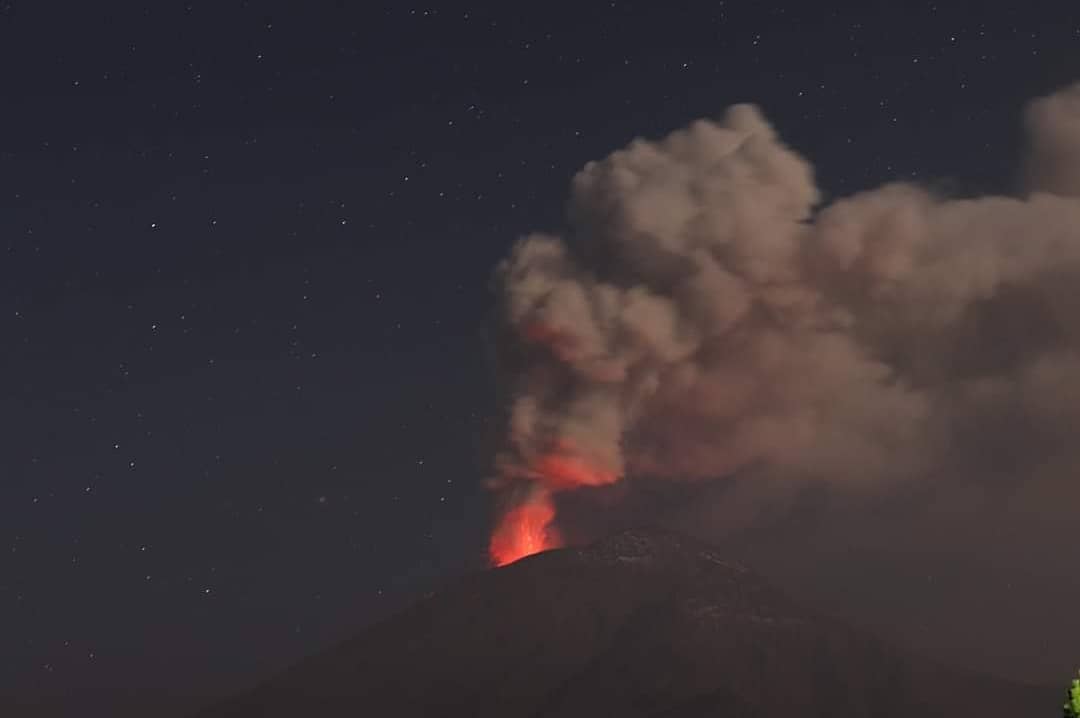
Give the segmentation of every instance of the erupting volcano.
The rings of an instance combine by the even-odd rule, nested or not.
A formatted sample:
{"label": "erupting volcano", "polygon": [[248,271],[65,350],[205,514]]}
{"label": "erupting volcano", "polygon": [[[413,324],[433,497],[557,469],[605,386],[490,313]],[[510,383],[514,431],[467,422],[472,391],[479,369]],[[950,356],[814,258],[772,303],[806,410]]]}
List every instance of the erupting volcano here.
{"label": "erupting volcano", "polygon": [[569,490],[585,486],[599,486],[614,483],[619,477],[613,472],[595,467],[577,453],[568,441],[559,441],[553,450],[536,460],[534,468],[526,472],[531,486],[527,497],[515,504],[501,516],[492,534],[489,549],[492,565],[502,566],[539,552],[563,546],[562,541],[554,522],[556,511],[552,493],[556,491]]}
{"label": "erupting volcano", "polygon": [[[1030,138],[1022,190],[1017,196],[969,196],[923,182],[896,182],[832,198],[817,185],[813,165],[784,142],[757,106],[741,104],[658,139],[639,138],[578,170],[571,181],[563,228],[521,236],[493,272],[496,307],[494,339],[501,432],[494,463],[500,512],[489,545],[492,564],[501,565],[559,545],[557,526],[568,536],[587,535],[587,499],[577,504],[573,526],[557,514],[572,492],[606,486],[630,475],[644,479],[608,499],[648,505],[646,486],[678,481],[692,500],[657,508],[669,524],[708,522],[709,530],[723,535],[773,524],[796,527],[804,495],[824,497],[807,505],[840,551],[842,532],[866,531],[881,547],[901,540],[904,556],[918,555],[906,537],[917,532],[928,555],[937,555],[936,536],[951,536],[984,553],[989,542],[1003,541],[1001,554],[1040,556],[1072,526],[1064,510],[1076,504],[1078,444],[1069,440],[1080,417],[1080,91],[1079,83],[1029,103],[1022,119]],[[970,496],[984,512],[962,540],[950,517]],[[880,501],[884,522],[866,513]],[[918,502],[890,498],[924,491]],[[1007,502],[995,487],[1016,487]],[[1005,521],[1017,531],[992,530]]]}
{"label": "erupting volcano", "polygon": [[490,543],[490,555],[493,565],[500,566],[507,565],[527,556],[546,550],[560,547],[562,543],[556,528],[552,525],[555,515],[555,508],[550,494],[545,491],[538,491],[526,501],[512,508],[503,515],[493,532]]}

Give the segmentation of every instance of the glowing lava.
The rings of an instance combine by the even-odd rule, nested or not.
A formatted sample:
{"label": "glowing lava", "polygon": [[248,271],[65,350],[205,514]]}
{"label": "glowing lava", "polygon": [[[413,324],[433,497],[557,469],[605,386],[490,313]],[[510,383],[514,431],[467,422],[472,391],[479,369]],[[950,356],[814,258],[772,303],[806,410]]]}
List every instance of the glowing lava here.
{"label": "glowing lava", "polygon": [[552,493],[586,487],[602,486],[617,482],[619,474],[592,465],[578,454],[568,440],[555,441],[550,452],[536,460],[528,474],[532,487],[528,497],[508,510],[501,518],[493,531],[489,546],[489,552],[493,565],[502,566],[532,554],[562,546],[562,539],[553,523],[556,515]]}
{"label": "glowing lava", "polygon": [[556,529],[551,524],[555,517],[555,509],[549,492],[537,491],[523,503],[514,507],[502,516],[491,537],[489,548],[492,563],[496,566],[503,566],[535,553],[562,546],[561,539]]}

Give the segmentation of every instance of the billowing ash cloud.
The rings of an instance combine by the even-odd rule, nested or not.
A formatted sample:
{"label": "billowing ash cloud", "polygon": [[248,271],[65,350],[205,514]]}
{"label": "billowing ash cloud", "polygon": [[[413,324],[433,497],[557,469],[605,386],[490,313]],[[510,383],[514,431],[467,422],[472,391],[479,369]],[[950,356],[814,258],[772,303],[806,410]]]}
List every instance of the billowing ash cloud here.
{"label": "billowing ash cloud", "polygon": [[1080,84],[1052,95],[1032,102],[1026,110],[1024,119],[1031,141],[1031,148],[1027,170],[1027,179],[1032,189],[1074,196],[1080,195]]}
{"label": "billowing ash cloud", "polygon": [[748,470],[779,478],[872,487],[936,477],[1019,477],[1038,486],[1038,496],[1076,494],[1078,442],[1069,441],[1080,413],[1080,85],[1031,103],[1025,114],[1030,140],[1026,196],[949,199],[912,184],[894,183],[822,206],[809,162],[784,145],[755,106],[732,106],[720,122],[700,121],[657,142],[640,140],[582,169],[573,180],[568,237],[535,234],[522,239],[496,271],[504,321],[516,349],[508,445],[499,462],[501,476],[556,490],[634,475],[685,480],[713,479]]}

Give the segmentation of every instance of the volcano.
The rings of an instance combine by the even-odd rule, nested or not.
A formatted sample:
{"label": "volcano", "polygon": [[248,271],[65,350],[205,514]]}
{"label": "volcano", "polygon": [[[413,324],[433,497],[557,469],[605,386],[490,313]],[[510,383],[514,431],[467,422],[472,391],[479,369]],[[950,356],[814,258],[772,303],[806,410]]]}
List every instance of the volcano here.
{"label": "volcano", "polygon": [[1057,692],[958,671],[910,655],[836,619],[799,605],[744,565],[726,560],[715,548],[680,535],[654,530],[622,532],[590,546],[546,551],[497,569],[467,576],[357,636],[306,660],[249,692],[204,711],[198,718],[323,718],[367,715],[561,718],[609,716],[658,718],[819,716],[862,718],[1053,715],[1060,707]]}

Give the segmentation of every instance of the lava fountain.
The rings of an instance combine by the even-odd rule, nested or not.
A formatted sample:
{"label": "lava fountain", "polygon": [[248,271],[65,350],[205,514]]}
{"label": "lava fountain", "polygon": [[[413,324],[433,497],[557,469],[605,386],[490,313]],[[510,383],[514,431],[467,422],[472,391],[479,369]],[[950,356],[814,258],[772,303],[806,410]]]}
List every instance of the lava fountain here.
{"label": "lava fountain", "polygon": [[489,549],[491,561],[494,566],[503,566],[530,555],[561,546],[562,542],[557,530],[552,524],[556,515],[551,493],[545,490],[535,490],[529,498],[508,510],[500,519],[492,534]]}
{"label": "lava fountain", "polygon": [[493,530],[489,546],[490,560],[495,567],[503,566],[530,555],[563,546],[561,536],[555,524],[556,510],[553,493],[588,486],[608,485],[618,480],[618,474],[594,467],[574,451],[567,441],[557,442],[551,451],[537,460],[532,470],[528,471],[529,492],[524,498],[517,501],[501,516]]}

